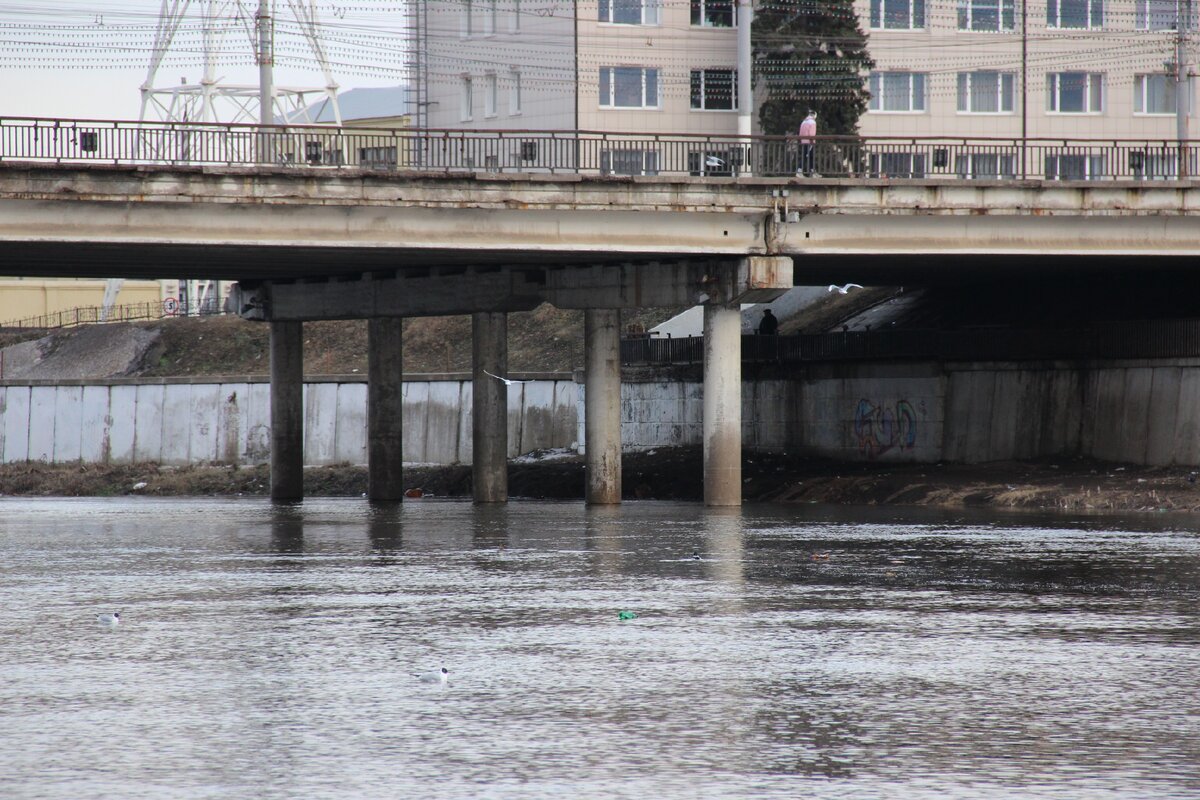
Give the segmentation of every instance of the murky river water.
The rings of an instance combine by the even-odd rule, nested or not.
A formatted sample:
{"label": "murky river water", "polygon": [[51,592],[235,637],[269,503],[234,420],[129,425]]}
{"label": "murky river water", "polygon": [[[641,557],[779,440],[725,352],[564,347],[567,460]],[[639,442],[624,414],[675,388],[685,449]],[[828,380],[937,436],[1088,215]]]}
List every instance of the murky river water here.
{"label": "murky river water", "polygon": [[[0,500],[0,796],[7,798],[993,798],[1200,798],[1200,519],[967,516],[851,508],[748,508],[739,514],[710,513],[695,505],[632,503],[608,512],[573,504],[517,503],[496,510],[429,500],[381,511],[356,500],[320,500],[280,509],[260,501]],[[448,687],[428,686],[412,675],[444,666],[451,671]],[[118,609],[124,622],[113,632],[100,627],[95,615]]]}

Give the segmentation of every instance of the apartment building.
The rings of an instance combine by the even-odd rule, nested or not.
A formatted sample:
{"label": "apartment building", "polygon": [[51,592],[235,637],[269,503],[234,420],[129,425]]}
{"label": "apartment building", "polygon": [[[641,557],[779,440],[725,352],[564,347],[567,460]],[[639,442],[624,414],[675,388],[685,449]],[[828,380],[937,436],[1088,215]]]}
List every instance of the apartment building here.
{"label": "apartment building", "polygon": [[[863,79],[871,94],[870,107],[859,123],[866,137],[1018,137],[1170,140],[1176,133],[1175,49],[1179,21],[1193,4],[1185,0],[871,0],[854,2],[877,67]],[[428,96],[427,126],[451,128],[736,134],[736,2],[725,0],[423,0],[418,18],[419,74]],[[959,174],[1004,176],[1018,172],[1012,152],[971,156],[955,166]],[[1038,162],[1050,177],[1087,177],[1105,167],[1085,153],[1061,162]],[[890,174],[921,174],[931,166],[904,154],[877,159],[871,171]],[[1147,176],[1168,177],[1175,173],[1173,150],[1164,146],[1146,156]],[[612,169],[622,172],[653,172],[653,153],[630,154]],[[1195,18],[1184,30],[1196,30]]]}

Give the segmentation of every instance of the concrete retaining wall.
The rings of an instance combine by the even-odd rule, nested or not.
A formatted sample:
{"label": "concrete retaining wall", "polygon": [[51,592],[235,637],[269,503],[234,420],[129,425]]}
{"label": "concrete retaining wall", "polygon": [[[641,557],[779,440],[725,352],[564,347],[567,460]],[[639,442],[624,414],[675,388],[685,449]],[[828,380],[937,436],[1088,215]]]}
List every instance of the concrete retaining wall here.
{"label": "concrete retaining wall", "polygon": [[[86,382],[0,386],[0,462],[23,461],[125,463],[148,460],[171,465],[212,462],[255,464],[269,461],[269,383],[237,380],[222,383],[156,382],[114,384]],[[471,446],[471,381],[460,376],[441,379],[404,381],[404,459],[411,463],[470,463]],[[307,383],[304,388],[306,464],[366,463],[366,382],[345,380]],[[577,400],[576,384],[568,375],[509,386],[509,456],[514,456],[541,448],[569,446],[575,439]]]}
{"label": "concrete retaining wall", "polygon": [[[747,449],[784,450],[847,461],[974,462],[1071,455],[1151,465],[1200,465],[1200,358],[1083,365],[1075,364],[835,364],[810,366],[786,377],[747,379],[743,385],[743,437]],[[0,462],[35,460],[58,462],[266,463],[269,444],[269,385],[246,379],[213,384],[183,382],[0,384]],[[470,381],[463,375],[404,382],[404,454],[408,463],[470,463],[471,454]],[[694,380],[625,380],[622,391],[622,441],[626,450],[702,443],[702,384]],[[539,449],[569,447],[583,441],[583,387],[564,374],[509,386],[509,457]],[[366,384],[360,380],[329,380],[305,385],[305,448],[307,464],[366,463]]]}

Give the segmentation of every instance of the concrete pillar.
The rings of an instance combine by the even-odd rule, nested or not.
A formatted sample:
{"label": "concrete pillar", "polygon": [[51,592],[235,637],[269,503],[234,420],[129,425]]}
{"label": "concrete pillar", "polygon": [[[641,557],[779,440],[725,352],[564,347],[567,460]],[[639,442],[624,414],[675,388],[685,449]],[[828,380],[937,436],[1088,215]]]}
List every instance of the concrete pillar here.
{"label": "concrete pillar", "polygon": [[480,312],[472,314],[473,356],[472,371],[472,465],[473,495],[475,503],[503,503],[507,501],[508,489],[507,461],[508,449],[508,421],[507,384],[493,376],[508,377],[507,346],[507,317],[505,313]]}
{"label": "concrete pillar", "polygon": [[403,496],[402,405],[403,401],[402,380],[402,319],[397,317],[368,319],[368,423],[367,438],[368,460],[368,498],[373,501],[400,501]]}
{"label": "concrete pillar", "polygon": [[270,374],[271,452],[270,457],[270,498],[277,501],[290,501],[303,499],[303,469],[304,459],[303,436],[303,335],[301,322],[269,322]]}
{"label": "concrete pillar", "polygon": [[620,310],[588,309],[585,313],[585,431],[586,501],[590,504],[618,504],[621,500],[621,480]]}
{"label": "concrete pillar", "polygon": [[742,501],[741,488],[741,315],[739,306],[704,305],[704,376],[703,419],[704,492],[705,504],[709,506],[740,506]]}

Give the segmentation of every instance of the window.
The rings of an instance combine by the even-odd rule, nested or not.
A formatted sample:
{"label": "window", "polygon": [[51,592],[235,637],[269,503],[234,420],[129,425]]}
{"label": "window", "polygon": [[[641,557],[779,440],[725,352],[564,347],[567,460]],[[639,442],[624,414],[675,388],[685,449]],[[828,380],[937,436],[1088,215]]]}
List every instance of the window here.
{"label": "window", "polygon": [[923,29],[925,25],[925,0],[871,0],[870,11],[870,28],[875,29]]}
{"label": "window", "polygon": [[473,84],[472,79],[468,76],[461,77],[460,92],[460,121],[470,121],[473,117]]}
{"label": "window", "polygon": [[657,108],[659,104],[659,70],[654,68],[626,67],[602,67],[599,72],[599,103],[601,107],[624,108]]}
{"label": "window", "polygon": [[1174,76],[1161,74],[1144,74],[1134,76],[1134,114],[1161,114],[1172,115],[1176,113],[1176,85]]}
{"label": "window", "polygon": [[486,0],[487,5],[485,7],[483,25],[483,36],[490,36],[496,33],[496,25],[498,14],[498,0]]}
{"label": "window", "polygon": [[1051,28],[1072,29],[1095,29],[1103,27],[1104,5],[1104,0],[1047,0],[1047,26]]}
{"label": "window", "polygon": [[1177,9],[1179,0],[1135,0],[1135,28],[1142,30],[1172,30],[1176,29]]}
{"label": "window", "polygon": [[955,164],[956,173],[960,178],[989,179],[1011,179],[1015,177],[1015,155],[1010,153],[974,153],[956,157]]}
{"label": "window", "polygon": [[601,170],[603,174],[626,175],[658,175],[658,152],[652,150],[621,149],[617,150],[601,150]]}
{"label": "window", "polygon": [[693,26],[726,28],[733,27],[737,24],[735,0],[691,0],[691,22]]}
{"label": "window", "polygon": [[497,97],[498,93],[497,84],[497,76],[493,73],[489,73],[485,75],[484,95],[485,104],[484,111],[485,117],[494,117],[497,113]]}
{"label": "window", "polygon": [[1099,155],[1077,154],[1045,155],[1045,171],[1047,179],[1070,180],[1083,180],[1104,177],[1104,157]]}
{"label": "window", "polygon": [[957,77],[957,110],[961,113],[1010,113],[1014,112],[1015,94],[1015,74],[984,71],[959,73]]}
{"label": "window", "polygon": [[736,70],[730,69],[691,70],[691,108],[701,110],[733,110],[737,108]]}
{"label": "window", "polygon": [[924,178],[926,173],[926,155],[922,153],[915,153],[907,151],[874,153],[869,156],[869,168],[871,177],[894,178]]}
{"label": "window", "polygon": [[658,25],[660,18],[660,0],[599,0],[598,11],[600,22],[630,25]]}
{"label": "window", "polygon": [[1103,75],[1098,73],[1048,73],[1047,78],[1047,110],[1054,113],[1101,113],[1103,109]]}
{"label": "window", "polygon": [[[1174,146],[1152,147],[1145,150],[1129,151],[1129,168],[1132,175],[1140,179],[1175,179],[1177,175],[1178,153]],[[1190,170],[1195,175],[1195,154],[1189,160],[1192,164]]]}
{"label": "window", "polygon": [[958,29],[963,31],[992,32],[1014,31],[1015,25],[1015,0],[958,0]]}
{"label": "window", "polygon": [[395,147],[389,146],[359,147],[359,162],[362,167],[372,169],[395,169],[397,165],[397,152]]}
{"label": "window", "polygon": [[869,85],[871,96],[868,110],[880,112],[923,112],[926,107],[925,99],[927,76],[923,73],[897,72],[874,72],[870,74]]}
{"label": "window", "polygon": [[462,0],[462,15],[460,21],[460,36],[463,38],[469,38],[474,34],[473,23],[473,0]]}
{"label": "window", "polygon": [[522,110],[522,91],[521,72],[513,70],[510,77],[509,98],[509,114],[513,116],[521,114]]}
{"label": "window", "polygon": [[518,33],[521,29],[521,0],[512,0],[513,10],[509,18],[509,33]]}

